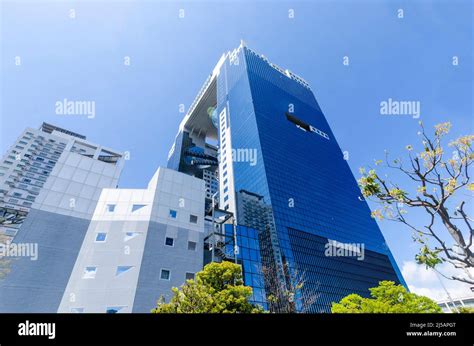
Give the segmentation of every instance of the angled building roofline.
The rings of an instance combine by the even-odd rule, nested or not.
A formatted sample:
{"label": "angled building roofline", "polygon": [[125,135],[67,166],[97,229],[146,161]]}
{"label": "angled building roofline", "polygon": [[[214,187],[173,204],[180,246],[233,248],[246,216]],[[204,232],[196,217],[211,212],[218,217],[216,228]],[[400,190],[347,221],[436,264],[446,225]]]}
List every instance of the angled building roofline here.
{"label": "angled building roofline", "polygon": [[85,140],[86,140],[86,136],[82,135],[66,129],[61,128],[51,124],[44,122],[43,122],[39,129],[43,131],[43,132],[50,133],[50,134],[54,131],[62,132],[62,133],[79,138]]}

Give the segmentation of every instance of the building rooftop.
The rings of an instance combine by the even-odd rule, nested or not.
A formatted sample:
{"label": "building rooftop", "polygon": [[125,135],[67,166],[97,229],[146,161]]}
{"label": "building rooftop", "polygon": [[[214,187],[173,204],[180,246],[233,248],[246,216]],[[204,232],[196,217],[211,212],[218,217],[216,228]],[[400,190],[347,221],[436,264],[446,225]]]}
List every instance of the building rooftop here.
{"label": "building rooftop", "polygon": [[67,130],[45,122],[44,121],[40,127],[40,130],[47,133],[51,134],[54,131],[56,131],[64,133],[68,135],[72,136],[85,140],[86,138],[86,136],[76,133],[72,131]]}
{"label": "building rooftop", "polygon": [[209,107],[214,107],[217,103],[217,76],[226,59],[228,59],[232,62],[236,57],[239,51],[245,47],[248,51],[257,56],[283,75],[291,79],[304,86],[305,88],[310,89],[309,85],[304,79],[287,69],[284,69],[269,61],[265,56],[258,53],[248,47],[242,39],[240,45],[236,48],[223,54],[214,68],[212,72],[207,78],[200,89],[188,110],[180,125],[180,130],[185,129],[190,132],[195,133],[199,136],[203,134],[208,138],[217,139],[217,130],[213,123],[208,113]]}

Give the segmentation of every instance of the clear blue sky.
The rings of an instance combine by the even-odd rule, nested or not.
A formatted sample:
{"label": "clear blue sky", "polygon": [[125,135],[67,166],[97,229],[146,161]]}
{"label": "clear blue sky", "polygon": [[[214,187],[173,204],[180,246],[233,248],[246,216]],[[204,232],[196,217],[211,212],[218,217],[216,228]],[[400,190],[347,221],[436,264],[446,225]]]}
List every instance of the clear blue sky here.
{"label": "clear blue sky", "polygon": [[[380,116],[380,102],[388,99],[421,101],[421,118],[428,127],[448,119],[454,124],[453,135],[473,133],[473,49],[473,6],[471,1],[253,1],[231,1],[160,2],[156,1],[3,1],[1,5],[1,150],[2,154],[26,126],[38,127],[43,120],[84,134],[93,142],[131,153],[120,182],[120,187],[144,187],[158,166],[166,165],[167,154],[183,115],[178,112],[179,104],[188,106],[223,52],[238,46],[240,39],[244,39],[249,47],[265,55],[271,61],[300,75],[308,81],[342,148],[349,152],[349,163],[356,176],[359,167],[381,157],[385,148],[395,152],[416,141],[417,121],[409,116]],[[405,245],[411,241],[409,233],[400,231],[398,226],[383,222],[380,226],[400,266],[413,258],[415,247]],[[62,99],[96,101],[96,117],[55,115],[55,102]],[[123,64],[124,56],[132,58],[130,67]],[[404,19],[397,18],[397,9],[404,9]],[[453,55],[459,58],[459,66],[452,66]],[[294,19],[288,19],[288,9],[294,9]],[[349,66],[342,65],[344,55],[349,57]],[[21,57],[21,66],[15,66],[15,56]],[[70,19],[70,8],[75,10],[76,18]],[[184,9],[184,18],[179,18],[179,9]]]}

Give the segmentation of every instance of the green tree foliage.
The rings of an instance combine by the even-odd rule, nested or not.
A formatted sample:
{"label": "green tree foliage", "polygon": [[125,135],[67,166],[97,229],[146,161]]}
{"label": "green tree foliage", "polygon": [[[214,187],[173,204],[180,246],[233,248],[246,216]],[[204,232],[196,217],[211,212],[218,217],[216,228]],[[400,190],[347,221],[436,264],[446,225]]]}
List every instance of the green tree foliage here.
{"label": "green tree foliage", "polygon": [[173,294],[169,303],[166,303],[162,295],[158,300],[156,308],[152,309],[151,313],[256,313],[263,312],[262,307],[252,305],[248,300],[252,293],[252,288],[243,285],[241,266],[230,262],[217,263],[213,262],[205,266],[203,270],[197,273],[195,280],[188,280],[179,288],[174,287],[172,290]]}
{"label": "green tree foliage", "polygon": [[459,314],[460,313],[474,313],[474,307],[466,307],[462,306],[464,307],[458,307]]}
{"label": "green tree foliage", "polygon": [[[474,185],[471,178],[474,159],[473,143],[474,135],[464,135],[445,144],[445,137],[450,133],[451,123],[447,122],[435,125],[433,133],[427,133],[421,121],[419,134],[421,145],[416,146],[406,145],[407,154],[392,160],[386,150],[385,160],[376,160],[375,164],[379,168],[360,169],[361,177],[358,181],[362,193],[365,198],[377,204],[380,207],[372,211],[372,217],[381,220],[385,219],[402,223],[411,231],[414,241],[419,244],[419,252],[415,257],[416,262],[437,271],[446,278],[474,285],[474,276],[470,273],[474,267],[474,227],[472,215],[468,215],[471,210]],[[442,263],[448,264],[457,270],[456,275],[445,275],[439,269]],[[412,210],[422,212],[417,214],[409,212]],[[427,219],[419,217],[424,214]],[[395,173],[394,177],[388,173]]]}
{"label": "green tree foliage", "polygon": [[332,312],[335,313],[439,313],[443,310],[433,301],[426,297],[417,295],[413,293],[409,293],[402,285],[397,285],[392,281],[381,281],[378,287],[370,288],[371,298],[364,298],[357,294],[351,294],[345,297],[338,303],[332,303]]}

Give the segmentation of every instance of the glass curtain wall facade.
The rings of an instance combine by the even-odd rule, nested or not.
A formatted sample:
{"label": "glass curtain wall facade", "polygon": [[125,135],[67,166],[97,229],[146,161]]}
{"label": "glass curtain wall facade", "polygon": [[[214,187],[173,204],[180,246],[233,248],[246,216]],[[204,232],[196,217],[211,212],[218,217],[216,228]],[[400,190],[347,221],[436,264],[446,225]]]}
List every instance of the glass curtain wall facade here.
{"label": "glass curtain wall facade", "polygon": [[235,235],[234,232],[234,228],[232,224],[224,224],[224,230],[226,242],[226,252],[231,256],[235,255],[238,264],[242,265],[242,272],[245,286],[251,286],[253,290],[250,300],[251,303],[260,305],[266,310],[268,310],[268,306],[266,298],[264,283],[264,275],[262,271],[262,259],[260,250],[258,230],[252,228],[238,225],[235,228]]}
{"label": "glass curtain wall facade", "polygon": [[[228,55],[217,76],[217,112],[220,116],[218,129],[221,149],[220,180],[221,207],[236,214],[238,224],[249,226],[269,236],[261,237],[261,249],[271,249],[262,259],[263,266],[277,271],[280,280],[288,280],[288,270],[303,273],[306,281],[302,291],[302,297],[317,296],[317,300],[304,308],[304,297],[295,309],[313,312],[329,312],[332,303],[351,293],[369,296],[368,288],[376,286],[380,280],[390,280],[405,284],[398,268],[375,221],[371,217],[367,203],[362,199],[357,183],[325,118],[308,84],[297,76],[280,68],[242,44]],[[249,215],[239,215],[236,205],[232,200],[242,189],[261,197],[261,204],[266,205],[268,218],[258,224],[248,224]],[[334,240],[339,243],[361,245],[365,251],[365,256],[328,256],[325,251],[329,243]],[[223,145],[235,152],[255,151],[256,157],[255,163],[237,159],[227,160],[222,151]],[[227,180],[227,173],[233,177]]]}

